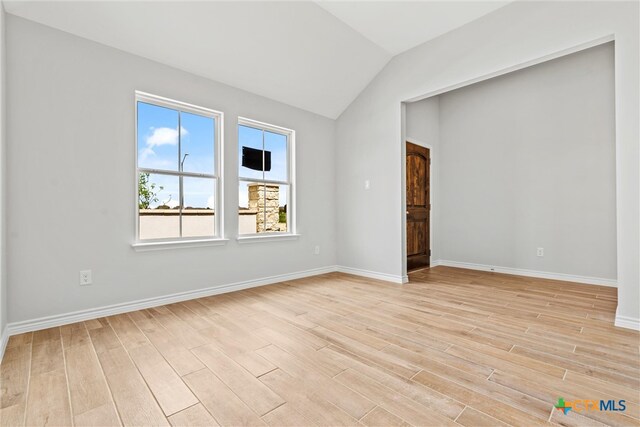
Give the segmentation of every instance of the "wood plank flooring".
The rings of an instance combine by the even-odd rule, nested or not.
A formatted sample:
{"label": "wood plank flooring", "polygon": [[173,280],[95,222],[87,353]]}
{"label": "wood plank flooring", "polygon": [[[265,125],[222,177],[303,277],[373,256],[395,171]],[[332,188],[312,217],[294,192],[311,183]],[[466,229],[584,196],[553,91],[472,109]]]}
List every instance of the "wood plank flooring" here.
{"label": "wood plank flooring", "polygon": [[[442,267],[412,273],[410,284],[400,285],[335,273],[88,321],[11,337],[0,367],[0,426],[220,425],[327,426],[357,425],[386,426],[619,425],[640,425],[640,335],[636,332],[613,327],[617,290],[611,288]],[[566,415],[553,408],[558,399],[626,400],[625,412],[571,411]]]}

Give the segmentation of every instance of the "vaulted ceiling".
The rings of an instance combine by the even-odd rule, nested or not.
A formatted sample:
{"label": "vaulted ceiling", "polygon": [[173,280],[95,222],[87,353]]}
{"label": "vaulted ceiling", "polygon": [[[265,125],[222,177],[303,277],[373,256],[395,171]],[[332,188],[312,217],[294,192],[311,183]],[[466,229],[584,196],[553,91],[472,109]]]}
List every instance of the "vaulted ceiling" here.
{"label": "vaulted ceiling", "polygon": [[3,1],[6,12],[248,91],[331,118],[337,118],[393,56],[469,22],[504,5],[509,1],[390,1],[298,2],[256,1],[58,1]]}

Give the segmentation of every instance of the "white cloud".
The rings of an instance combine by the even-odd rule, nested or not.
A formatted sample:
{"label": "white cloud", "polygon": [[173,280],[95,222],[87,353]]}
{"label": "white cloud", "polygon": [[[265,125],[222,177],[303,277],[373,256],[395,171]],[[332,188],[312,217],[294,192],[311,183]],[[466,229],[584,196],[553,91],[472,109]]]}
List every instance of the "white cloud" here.
{"label": "white cloud", "polygon": [[151,148],[147,147],[145,148],[144,148],[139,157],[139,160],[142,162],[146,161],[149,157],[155,155],[155,153]]}
{"label": "white cloud", "polygon": [[[178,142],[178,133],[177,129],[165,127],[159,128],[151,128],[152,134],[147,137],[146,143],[148,147],[152,148],[156,146],[165,145],[176,145]],[[189,132],[183,126],[181,129],[181,134],[183,137],[188,135]]]}
{"label": "white cloud", "polygon": [[[140,155],[140,160],[143,161],[149,157],[155,155],[153,148],[157,146],[168,145],[176,145],[178,142],[178,133],[177,129],[165,127],[157,128],[149,128],[152,132],[146,139],[146,146]],[[189,133],[187,129],[181,126],[181,136],[185,138]]]}

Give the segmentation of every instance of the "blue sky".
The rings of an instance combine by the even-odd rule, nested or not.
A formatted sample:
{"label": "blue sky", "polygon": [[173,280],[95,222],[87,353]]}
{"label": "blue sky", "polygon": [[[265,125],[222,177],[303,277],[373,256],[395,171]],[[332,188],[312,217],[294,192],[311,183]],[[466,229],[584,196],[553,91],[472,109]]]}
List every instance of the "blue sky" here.
{"label": "blue sky", "polygon": [[[189,172],[214,174],[215,161],[213,141],[215,134],[214,129],[215,119],[183,112],[179,115],[177,111],[166,108],[139,102],[138,107],[138,166],[145,168],[178,171],[178,121],[181,125],[181,142],[182,156],[187,153],[183,170]],[[213,179],[201,178],[184,178],[184,196],[185,206],[204,208],[213,207],[215,183]],[[151,208],[164,203],[172,207],[180,202],[178,177],[152,173],[149,181],[165,188],[158,193],[159,202],[152,204]]]}
{"label": "blue sky", "polygon": [[[182,155],[189,153],[184,162],[184,171],[200,173],[215,174],[215,153],[212,141],[215,136],[215,119],[188,113],[180,113],[171,109],[145,103],[138,101],[138,166],[144,168],[173,171],[179,171],[178,146],[178,126],[180,122],[180,138]],[[264,132],[264,149],[263,145],[263,131],[245,126],[238,126],[238,152],[240,181],[239,186],[239,206],[246,207],[248,203],[247,182],[265,179],[287,181],[287,155],[286,136],[270,132]],[[201,178],[184,178],[185,207],[213,207],[215,183],[213,179]],[[172,207],[177,206],[180,199],[178,177],[159,174],[150,174],[150,182],[164,188],[157,195],[159,202],[151,204],[152,208],[162,204],[167,204]],[[268,150],[272,152],[272,167],[270,172],[255,171],[241,166],[242,146]],[[287,202],[288,187],[282,186],[280,192],[280,205],[284,206]]]}

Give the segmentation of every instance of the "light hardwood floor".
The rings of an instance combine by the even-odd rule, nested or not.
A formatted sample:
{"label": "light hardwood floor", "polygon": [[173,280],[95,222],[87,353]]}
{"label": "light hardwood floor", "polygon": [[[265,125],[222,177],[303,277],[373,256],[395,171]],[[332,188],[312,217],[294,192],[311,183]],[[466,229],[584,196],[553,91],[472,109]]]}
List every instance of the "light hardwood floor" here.
{"label": "light hardwood floor", "polygon": [[[563,425],[640,425],[639,333],[612,326],[616,304],[616,289],[442,267],[411,273],[411,284],[398,285],[336,273],[159,307],[11,337],[0,370],[1,389],[0,425],[272,425],[277,426],[334,425],[452,425],[481,426],[558,424]],[[566,399],[626,399],[626,412],[572,411],[565,415],[553,407],[559,397]]]}

